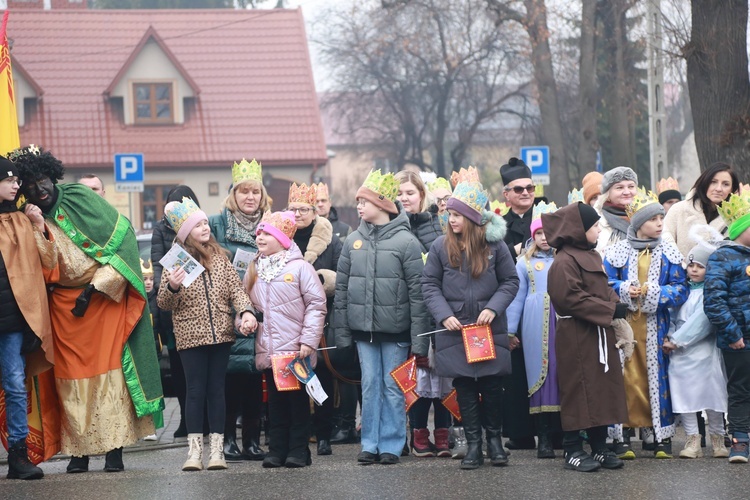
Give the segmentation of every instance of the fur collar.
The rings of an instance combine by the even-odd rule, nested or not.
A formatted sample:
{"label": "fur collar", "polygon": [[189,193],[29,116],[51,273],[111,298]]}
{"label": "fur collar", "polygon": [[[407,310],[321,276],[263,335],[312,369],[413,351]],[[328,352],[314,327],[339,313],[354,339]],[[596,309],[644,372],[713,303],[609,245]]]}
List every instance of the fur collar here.
{"label": "fur collar", "polygon": [[507,223],[503,217],[490,211],[485,211],[482,222],[486,224],[486,240],[491,243],[497,242],[503,240],[507,231]]}
{"label": "fur collar", "polygon": [[332,226],[329,220],[316,215],[314,226],[304,256],[304,260],[312,265],[332,242],[333,234]]}

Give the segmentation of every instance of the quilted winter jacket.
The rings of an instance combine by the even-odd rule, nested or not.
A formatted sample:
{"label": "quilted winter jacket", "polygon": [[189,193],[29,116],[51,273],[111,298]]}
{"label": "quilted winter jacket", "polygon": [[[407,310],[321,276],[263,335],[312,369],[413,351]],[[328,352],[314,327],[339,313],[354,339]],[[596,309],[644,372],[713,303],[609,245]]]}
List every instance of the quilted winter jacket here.
{"label": "quilted winter jacket", "polygon": [[745,350],[750,349],[750,274],[750,248],[739,244],[728,242],[712,253],[707,264],[704,289],[704,311],[710,322],[717,327],[717,346],[724,350],[732,350],[728,345],[744,338]]}
{"label": "quilted winter jacket", "polygon": [[168,290],[169,272],[165,270],[162,274],[157,300],[158,306],[162,309],[172,311],[176,346],[178,351],[201,346],[235,341],[232,307],[237,311],[252,310],[250,301],[234,268],[224,254],[213,254],[212,259],[212,271],[205,270],[188,288],[181,285],[177,293]]}
{"label": "quilted winter jacket", "polygon": [[[313,266],[306,262],[296,244],[292,244],[289,250],[289,258],[283,271],[269,282],[258,277],[250,292],[250,298],[257,310],[263,313],[263,321],[256,332],[255,347],[256,355],[255,362],[257,370],[263,370],[271,367],[271,356],[275,354],[298,353],[302,344],[316,349],[323,334],[326,312],[326,299],[322,284]],[[313,355],[311,360],[314,367],[317,357]]]}
{"label": "quilted winter jacket", "polygon": [[376,342],[411,342],[414,354],[427,356],[429,337],[416,337],[421,333],[429,331],[430,319],[422,297],[420,281],[423,267],[421,244],[411,232],[408,217],[401,207],[400,203],[396,202],[400,214],[386,224],[378,226],[362,221],[358,229],[347,237],[339,260],[334,305],[334,317],[336,345],[343,348],[350,346],[353,340]]}

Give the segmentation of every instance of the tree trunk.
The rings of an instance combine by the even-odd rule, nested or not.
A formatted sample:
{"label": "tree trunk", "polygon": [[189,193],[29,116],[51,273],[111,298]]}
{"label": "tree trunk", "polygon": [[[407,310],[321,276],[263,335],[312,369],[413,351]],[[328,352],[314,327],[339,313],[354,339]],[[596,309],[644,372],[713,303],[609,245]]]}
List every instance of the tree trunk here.
{"label": "tree trunk", "polygon": [[547,25],[546,8],[544,0],[524,0],[527,14],[526,26],[531,42],[534,76],[537,87],[541,122],[541,133],[543,141],[550,149],[550,165],[551,183],[545,193],[549,199],[561,203],[565,201],[571,184],[568,173],[568,155],[563,133],[557,96],[557,91],[549,40],[550,33]]}
{"label": "tree trunk", "polygon": [[723,161],[732,164],[743,179],[747,179],[750,172],[750,155],[748,151],[748,135],[750,131],[750,84],[748,78],[747,36],[748,0],[692,0],[692,24],[691,41],[682,49],[687,61],[687,75],[695,132],[695,140],[702,171],[716,161]]}
{"label": "tree trunk", "polygon": [[595,170],[596,156],[599,146],[597,138],[596,115],[597,110],[596,45],[597,0],[582,0],[579,79],[580,105],[580,133],[577,160],[578,171],[576,177],[580,177],[591,171]]}

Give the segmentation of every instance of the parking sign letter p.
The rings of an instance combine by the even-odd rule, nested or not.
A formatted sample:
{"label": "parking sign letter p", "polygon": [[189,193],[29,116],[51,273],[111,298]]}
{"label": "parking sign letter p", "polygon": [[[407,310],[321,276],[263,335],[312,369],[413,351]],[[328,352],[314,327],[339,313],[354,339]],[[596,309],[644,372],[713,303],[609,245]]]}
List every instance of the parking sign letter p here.
{"label": "parking sign letter p", "polygon": [[130,174],[134,174],[138,172],[138,162],[137,158],[133,157],[123,157],[121,161],[120,176],[120,180],[126,180]]}

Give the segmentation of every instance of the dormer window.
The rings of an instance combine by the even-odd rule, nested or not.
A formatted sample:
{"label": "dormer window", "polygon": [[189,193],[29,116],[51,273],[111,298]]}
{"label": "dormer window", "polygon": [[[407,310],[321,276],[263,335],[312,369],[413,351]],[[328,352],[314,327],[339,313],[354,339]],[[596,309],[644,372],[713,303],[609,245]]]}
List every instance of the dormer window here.
{"label": "dormer window", "polygon": [[174,115],[173,82],[140,82],[138,83],[133,83],[133,92],[134,114],[136,124],[174,124]]}

